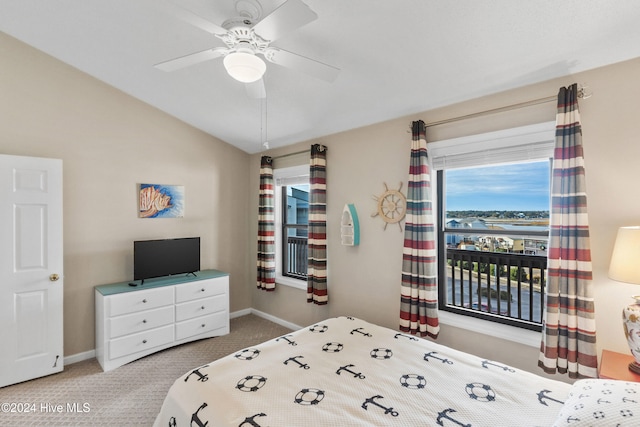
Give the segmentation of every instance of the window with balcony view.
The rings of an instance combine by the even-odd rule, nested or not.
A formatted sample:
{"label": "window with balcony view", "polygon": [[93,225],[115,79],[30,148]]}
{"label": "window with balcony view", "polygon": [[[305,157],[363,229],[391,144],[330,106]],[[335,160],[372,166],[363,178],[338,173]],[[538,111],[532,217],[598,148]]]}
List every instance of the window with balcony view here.
{"label": "window with balcony view", "polygon": [[297,184],[299,185],[282,186],[281,188],[283,205],[281,210],[282,214],[282,275],[299,279],[306,280],[307,276],[307,249],[308,227],[309,199],[309,184]]}
{"label": "window with balcony view", "polygon": [[285,285],[301,289],[306,289],[307,270],[307,247],[309,204],[309,167],[307,163],[303,165],[274,169],[274,176],[276,185],[275,194],[276,244],[276,282]]}
{"label": "window with balcony view", "polygon": [[[472,323],[477,318],[536,331],[541,331],[546,279],[546,268],[549,226],[551,160],[555,143],[555,121],[541,123],[452,139],[431,142],[429,146],[432,168],[435,173],[434,192],[437,228],[439,309],[448,314],[461,315],[456,318],[444,316],[468,329],[477,330],[481,325]],[[488,330],[485,323],[481,331]]]}
{"label": "window with balcony view", "polygon": [[541,329],[544,299],[549,222],[550,186],[550,160],[546,159],[540,161],[438,170],[439,242],[439,309],[534,330]]}

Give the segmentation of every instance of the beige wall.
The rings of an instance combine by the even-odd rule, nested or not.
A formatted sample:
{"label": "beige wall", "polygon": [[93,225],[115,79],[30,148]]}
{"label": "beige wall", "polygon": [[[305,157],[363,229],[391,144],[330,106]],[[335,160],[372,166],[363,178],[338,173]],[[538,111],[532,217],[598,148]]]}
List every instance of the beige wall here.
{"label": "beige wall", "polygon": [[[0,55],[2,62],[0,75],[0,153],[18,155],[59,158],[63,160],[64,192],[64,355],[69,356],[94,349],[94,285],[133,279],[132,241],[137,239],[196,236],[202,237],[202,269],[215,268],[230,272],[232,311],[250,307],[250,295],[248,289],[247,244],[248,200],[244,194],[248,184],[249,155],[106,85],[5,35],[0,32]],[[185,185],[185,216],[181,219],[137,219],[137,199],[136,184],[140,182]]]}
{"label": "beige wall", "polygon": [[[277,156],[303,149],[316,142],[327,146],[328,197],[329,305],[320,308],[305,304],[305,292],[280,285],[274,294],[253,290],[253,307],[300,325],[316,322],[327,316],[350,314],[392,328],[398,327],[402,234],[397,227],[389,226],[384,232],[380,218],[370,218],[376,206],[372,196],[382,193],[384,182],[392,189],[407,180],[410,138],[408,131],[412,120],[422,119],[427,123],[555,95],[560,87],[576,82],[588,85],[594,96],[580,102],[583,127],[597,317],[598,347],[628,352],[622,331],[620,310],[640,288],[607,279],[608,263],[617,228],[623,225],[640,224],[640,202],[636,162],[640,155],[635,126],[639,115],[640,88],[634,83],[640,72],[640,58],[631,61],[426,112],[307,142],[268,153]],[[536,348],[497,339],[443,325],[438,342],[539,373],[536,367],[538,352]],[[555,102],[457,122],[427,129],[427,140],[434,141],[555,119]],[[339,242],[339,219],[344,203],[354,203],[359,214],[361,229],[360,247],[342,247]],[[257,200],[259,154],[251,158],[252,199]],[[250,235],[257,232],[253,224]],[[256,249],[251,247],[253,258]]]}

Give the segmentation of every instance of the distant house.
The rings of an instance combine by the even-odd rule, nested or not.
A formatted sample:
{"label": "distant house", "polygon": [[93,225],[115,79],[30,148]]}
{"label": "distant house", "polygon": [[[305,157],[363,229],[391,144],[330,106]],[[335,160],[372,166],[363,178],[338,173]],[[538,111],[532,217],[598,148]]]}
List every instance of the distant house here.
{"label": "distant house", "polygon": [[525,245],[525,243],[524,239],[518,238],[520,239],[514,239],[513,242],[512,248],[512,252],[517,253],[524,253]]}
{"label": "distant house", "polygon": [[487,229],[489,228],[484,220],[479,218],[467,218],[465,219],[451,219],[447,221],[446,226],[449,228],[455,228],[476,229]]}
{"label": "distant house", "polygon": [[[483,219],[477,218],[468,218],[464,219],[451,219],[446,222],[446,228],[458,228],[467,230],[470,229],[476,229],[480,230],[489,228]],[[459,247],[465,240],[477,240],[477,236],[467,236],[448,234],[446,236],[446,243],[448,247]],[[474,250],[476,246],[467,244],[464,248],[460,249]],[[470,247],[473,246],[473,249]]]}

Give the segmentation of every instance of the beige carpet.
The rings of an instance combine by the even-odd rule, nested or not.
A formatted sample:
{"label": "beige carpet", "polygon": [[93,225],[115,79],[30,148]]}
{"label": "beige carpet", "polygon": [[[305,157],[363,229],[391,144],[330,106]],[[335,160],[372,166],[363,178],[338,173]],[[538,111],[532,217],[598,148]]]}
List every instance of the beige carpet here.
{"label": "beige carpet", "polygon": [[[108,372],[103,372],[96,358],[66,366],[64,371],[54,375],[6,387],[0,389],[0,404],[16,403],[16,409],[24,405],[34,413],[7,413],[5,404],[0,412],[0,426],[151,426],[161,406],[168,389],[178,377],[191,369],[255,344],[289,333],[289,329],[253,315],[248,315],[231,320],[231,333],[225,336],[202,340],[162,351]],[[63,407],[61,412],[56,411],[59,404]]]}

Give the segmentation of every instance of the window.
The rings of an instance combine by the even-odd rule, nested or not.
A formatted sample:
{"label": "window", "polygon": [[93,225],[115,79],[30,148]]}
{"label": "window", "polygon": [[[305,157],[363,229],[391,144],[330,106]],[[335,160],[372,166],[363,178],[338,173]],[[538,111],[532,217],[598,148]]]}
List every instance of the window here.
{"label": "window", "polygon": [[273,170],[276,187],[275,193],[276,245],[276,282],[301,289],[306,289],[307,269],[307,251],[309,200],[309,165],[304,165],[277,169]]}
{"label": "window", "polygon": [[282,221],[282,275],[299,279],[306,280],[307,276],[307,249],[308,227],[309,199],[309,184],[298,184],[294,185],[285,185],[281,186],[281,195],[282,205],[281,209]]}
{"label": "window", "polygon": [[435,143],[435,147],[430,150],[436,172],[439,280],[439,310],[537,331],[541,330],[546,274],[546,254],[549,228],[550,176],[555,124],[543,124],[488,134]]}

